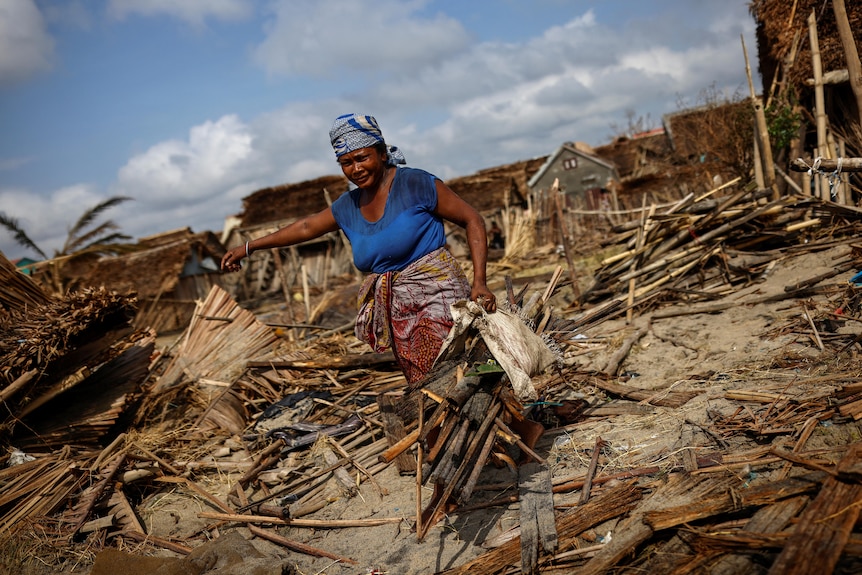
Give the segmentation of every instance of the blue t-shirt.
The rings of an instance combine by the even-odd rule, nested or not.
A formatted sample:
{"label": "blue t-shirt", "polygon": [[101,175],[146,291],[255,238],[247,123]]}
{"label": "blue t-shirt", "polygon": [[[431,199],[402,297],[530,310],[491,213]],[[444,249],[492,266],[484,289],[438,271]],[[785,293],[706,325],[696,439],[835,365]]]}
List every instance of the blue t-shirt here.
{"label": "blue t-shirt", "polygon": [[342,195],[331,206],[336,221],[351,242],[355,266],[363,272],[381,273],[401,270],[417,259],[445,245],[445,233],[442,219],[433,213],[437,206],[436,177],[421,169],[397,167],[382,217],[377,222],[368,222],[359,210],[360,190],[356,189]]}

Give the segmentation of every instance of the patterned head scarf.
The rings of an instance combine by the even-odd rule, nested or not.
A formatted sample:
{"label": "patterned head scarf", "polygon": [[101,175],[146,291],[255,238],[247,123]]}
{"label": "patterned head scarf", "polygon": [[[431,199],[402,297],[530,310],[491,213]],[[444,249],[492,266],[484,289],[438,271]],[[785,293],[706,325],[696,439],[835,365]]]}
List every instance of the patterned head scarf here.
{"label": "patterned head scarf", "polygon": [[[361,148],[372,147],[380,143],[385,143],[382,133],[375,118],[371,115],[353,114],[346,114],[336,118],[330,131],[330,139],[337,158],[338,157]],[[387,163],[393,165],[406,163],[404,156],[399,149],[393,146],[387,146],[388,156]]]}

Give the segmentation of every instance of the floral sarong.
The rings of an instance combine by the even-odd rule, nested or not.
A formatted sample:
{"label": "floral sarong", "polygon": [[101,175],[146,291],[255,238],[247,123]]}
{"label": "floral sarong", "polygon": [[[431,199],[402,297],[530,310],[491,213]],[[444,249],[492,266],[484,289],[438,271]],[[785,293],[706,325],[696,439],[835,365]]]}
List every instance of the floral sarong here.
{"label": "floral sarong", "polygon": [[453,303],[470,298],[471,288],[459,263],[446,248],[441,248],[417,260],[402,271],[371,274],[363,281],[358,298],[359,309],[355,329],[355,335],[379,353],[391,347],[398,363],[411,385],[420,380],[431,368],[453,324],[450,307]]}

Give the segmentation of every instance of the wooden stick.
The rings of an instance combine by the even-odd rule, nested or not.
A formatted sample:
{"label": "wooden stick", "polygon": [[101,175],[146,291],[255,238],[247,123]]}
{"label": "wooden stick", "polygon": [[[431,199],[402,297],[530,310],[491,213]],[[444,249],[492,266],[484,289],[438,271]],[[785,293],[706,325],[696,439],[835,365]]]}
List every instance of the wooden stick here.
{"label": "wooden stick", "polygon": [[6,401],[32,380],[34,376],[38,373],[38,369],[31,369],[30,371],[26,372],[20,376],[13,382],[0,391],[0,404]]}
{"label": "wooden stick", "polygon": [[821,352],[825,350],[824,344],[814,323],[807,309],[804,309],[804,317],[808,322],[813,332],[814,337],[817,344]]}
{"label": "wooden stick", "polygon": [[[862,171],[862,158],[851,158],[844,157],[837,159],[820,158],[818,169],[828,172],[836,171],[840,162],[842,172],[857,172]],[[790,164],[791,171],[802,172],[807,172],[814,167],[815,160],[806,160],[800,158],[793,160]]]}
{"label": "wooden stick", "polygon": [[551,189],[551,193],[554,197],[560,225],[560,230],[571,281],[574,299],[573,305],[578,307],[580,298],[580,290],[578,284],[577,276],[574,265],[572,253],[571,239],[569,234],[567,225],[564,218],[564,213],[562,203],[562,199],[559,188],[559,179],[555,178]]}
{"label": "wooden stick", "polygon": [[[626,323],[630,324],[633,318],[634,298],[636,283],[636,277],[634,273],[638,267],[639,259],[636,254],[630,260],[630,277],[629,281],[626,317]],[[637,238],[635,244],[635,253],[641,252],[645,241],[646,231],[646,222],[648,217],[643,209],[646,203],[646,193],[642,198],[642,210],[641,214],[640,225],[637,230]],[[655,204],[651,204],[650,216],[654,212]]]}
{"label": "wooden stick", "polygon": [[[815,111],[817,142],[817,157],[831,157],[827,148],[826,133],[827,119],[825,109],[825,98],[822,77],[822,64],[816,20],[816,11],[813,6],[807,21],[812,63],[812,70],[814,75]],[[825,181],[825,176],[816,178],[824,188],[829,188]],[[821,189],[821,199],[829,200],[827,189]]]}
{"label": "wooden stick", "polygon": [[[416,526],[417,540],[421,542],[419,526],[422,524],[422,488],[423,480],[422,476],[423,456],[423,450],[421,441],[417,447],[416,484],[415,488],[416,494],[416,517],[415,524]],[[418,400],[418,422],[417,437],[422,434],[424,426],[424,394],[420,394]]]}
{"label": "wooden stick", "polygon": [[195,482],[183,477],[161,477],[156,479],[157,482],[179,484],[187,485],[192,490],[200,495],[217,507],[226,513],[232,513],[233,511],[231,507],[221,500],[201,487]]}
{"label": "wooden stick", "polygon": [[381,487],[369,470],[359,463],[355,458],[351,457],[347,451],[339,444],[335,441],[331,441],[331,443],[337,451],[353,465],[356,469],[367,477],[381,497],[389,493]]}
{"label": "wooden stick", "polygon": [[474,467],[460,491],[459,496],[459,501],[463,503],[467,502],[470,498],[487,459],[496,441],[496,434],[487,434],[486,439],[477,459],[477,463]]}
{"label": "wooden stick", "polygon": [[137,444],[133,444],[136,448],[142,452],[145,456],[150,458],[154,461],[158,463],[162,468],[168,471],[171,475],[178,476],[183,474],[175,468],[166,461],[142,446]]}
{"label": "wooden stick", "polygon": [[149,544],[169,550],[182,555],[188,555],[193,550],[190,547],[162,538],[146,534],[132,530],[122,531],[119,535],[132,539],[140,543],[144,543]]}
{"label": "wooden stick", "polygon": [[382,463],[389,463],[395,459],[399,455],[411,447],[419,439],[420,433],[419,429],[415,429],[378,456],[378,461]]}
{"label": "wooden stick", "polygon": [[399,517],[394,517],[370,519],[317,520],[313,519],[297,519],[293,518],[283,519],[269,516],[245,514],[225,513],[201,511],[196,515],[201,518],[240,523],[263,523],[286,526],[319,529],[336,529],[356,527],[370,527],[398,523],[403,520]]}
{"label": "wooden stick", "polygon": [[592,483],[597,468],[598,460],[601,450],[605,443],[601,438],[597,436],[591,458],[590,464],[584,483],[580,499],[580,505],[586,504],[589,501]]}
{"label": "wooden stick", "polygon": [[514,439],[514,441],[522,451],[531,457],[537,462],[542,465],[546,465],[546,461],[533,450],[523,442],[519,435],[515,433],[497,416],[494,421],[498,428],[504,433]]}
{"label": "wooden stick", "polygon": [[750,95],[755,115],[755,131],[762,164],[762,169],[764,181],[764,187],[772,189],[773,192],[772,199],[775,200],[779,198],[778,189],[775,183],[775,175],[774,164],[768,130],[763,103],[761,99],[756,94],[752,78],[748,55],[744,40],[744,36],[741,35],[742,47],[744,55],[746,72],[750,89]]}
{"label": "wooden stick", "polygon": [[617,351],[612,355],[603,371],[612,376],[616,375],[621,365],[629,353],[631,349],[648,331],[648,327],[639,327],[634,334],[625,340]]}
{"label": "wooden stick", "polygon": [[248,528],[254,535],[278,544],[294,551],[317,557],[326,557],[334,560],[353,565],[358,564],[355,560],[337,555],[324,550],[291,540],[270,531],[249,524]]}

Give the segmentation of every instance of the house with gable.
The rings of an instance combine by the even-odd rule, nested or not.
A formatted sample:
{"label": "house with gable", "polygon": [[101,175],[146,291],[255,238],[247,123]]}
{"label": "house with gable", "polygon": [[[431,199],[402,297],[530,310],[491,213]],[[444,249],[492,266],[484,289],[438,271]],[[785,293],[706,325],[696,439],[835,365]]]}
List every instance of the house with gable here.
{"label": "house with gable", "polygon": [[583,143],[567,142],[557,148],[526,184],[534,194],[542,190],[550,190],[555,180],[559,180],[560,190],[571,202],[580,203],[586,208],[594,210],[603,209],[608,198],[608,190],[617,186],[620,180],[616,166],[612,163],[597,156],[590,147]]}

